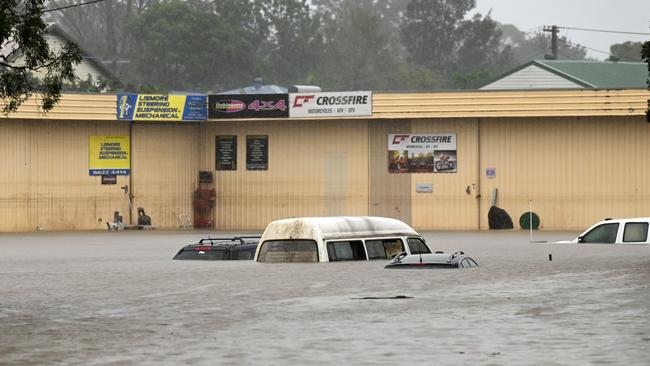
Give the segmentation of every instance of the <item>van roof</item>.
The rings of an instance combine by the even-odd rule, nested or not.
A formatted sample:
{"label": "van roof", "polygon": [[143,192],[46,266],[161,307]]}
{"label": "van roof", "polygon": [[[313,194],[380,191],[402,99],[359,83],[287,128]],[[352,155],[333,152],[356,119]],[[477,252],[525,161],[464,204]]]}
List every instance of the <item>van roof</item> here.
{"label": "van roof", "polygon": [[419,235],[415,230],[408,225],[396,219],[382,217],[360,216],[340,216],[336,217],[308,217],[277,220],[270,223],[264,232],[261,241],[270,240],[295,239],[333,239],[349,237],[374,237],[394,235]]}

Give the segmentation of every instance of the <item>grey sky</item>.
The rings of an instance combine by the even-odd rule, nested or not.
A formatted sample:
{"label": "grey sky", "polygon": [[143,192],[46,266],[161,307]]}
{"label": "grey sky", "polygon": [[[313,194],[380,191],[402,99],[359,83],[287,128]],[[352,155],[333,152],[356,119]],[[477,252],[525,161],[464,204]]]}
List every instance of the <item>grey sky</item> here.
{"label": "grey sky", "polygon": [[[554,25],[579,28],[589,28],[646,33],[650,33],[650,0],[493,0],[477,0],[477,11],[484,15],[492,8],[492,18],[504,24],[513,24],[523,31],[534,31],[544,25]],[[629,41],[641,41],[650,40],[650,35],[633,35],[601,33],[561,29],[560,35],[565,36],[573,43],[608,52],[611,44]],[[608,58],[605,54],[588,50],[588,56],[594,58],[601,59]]]}

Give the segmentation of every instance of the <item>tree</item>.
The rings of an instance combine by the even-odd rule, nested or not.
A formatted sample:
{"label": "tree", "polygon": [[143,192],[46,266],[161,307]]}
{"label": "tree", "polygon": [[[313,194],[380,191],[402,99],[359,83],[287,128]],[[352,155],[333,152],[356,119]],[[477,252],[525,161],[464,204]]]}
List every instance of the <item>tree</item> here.
{"label": "tree", "polygon": [[408,5],[401,26],[401,34],[406,48],[413,62],[420,65],[446,73],[453,64],[455,53],[461,40],[459,35],[462,22],[466,13],[475,6],[475,0],[413,0]]}
{"label": "tree", "polygon": [[131,55],[131,63],[135,73],[135,84],[149,84],[171,90],[207,91],[232,87],[241,86],[243,75],[255,73],[256,36],[247,27],[254,23],[247,18],[241,19],[237,10],[246,11],[246,2],[227,1],[232,7],[223,9],[224,13],[216,12],[201,2],[192,3],[179,0],[165,0],[150,6],[130,24],[129,31],[134,39],[134,46],[138,50]]}
{"label": "tree", "polygon": [[614,59],[621,61],[625,61],[638,62],[641,60],[641,56],[642,42],[634,42],[628,41],[623,43],[618,44],[614,44],[610,46],[610,52]]}
{"label": "tree", "polygon": [[381,16],[375,9],[364,2],[359,2],[352,0],[346,0],[337,8],[324,12],[323,19],[324,46],[315,73],[313,81],[325,89],[334,90],[345,90],[386,89],[390,87],[395,77],[394,73],[398,67],[399,59],[395,51],[390,46],[390,35],[383,27]]}
{"label": "tree", "polygon": [[[532,60],[544,59],[546,55],[551,53],[551,39],[550,35],[538,31],[530,35],[517,29],[514,25],[507,24],[498,26],[502,32],[501,43],[504,46],[510,46],[512,53],[512,57],[508,67],[512,68],[521,65]],[[585,47],[573,43],[564,36],[558,37],[558,60],[585,60],[587,52]]]}
{"label": "tree", "polygon": [[474,0],[415,0],[408,4],[401,26],[402,39],[413,63],[429,68],[446,80],[444,87],[449,89],[466,88],[474,88],[483,84],[496,74],[505,71],[505,65],[509,64],[511,56],[510,47],[501,43],[501,32],[496,21],[489,16],[474,15],[471,19],[465,19],[466,13],[476,5]]}
{"label": "tree", "polygon": [[[61,11],[46,13],[46,20],[57,24],[83,48],[106,65],[121,80],[132,79],[133,73],[130,63],[130,54],[139,52],[134,47],[134,38],[129,32],[128,25],[150,6],[157,4],[160,0],[111,0],[92,3],[82,6],[75,6]],[[79,0],[49,0],[50,7],[64,7],[79,4]]]}
{"label": "tree", "polygon": [[461,41],[455,53],[455,60],[450,67],[452,80],[451,87],[463,89],[476,88],[484,85],[497,75],[507,71],[512,58],[511,47],[500,43],[502,34],[496,21],[492,20],[490,15],[483,17],[477,13],[472,19],[462,21],[459,30]]}
{"label": "tree", "polygon": [[315,65],[319,59],[323,44],[323,38],[320,33],[320,15],[312,13],[306,0],[268,0],[260,2],[262,13],[269,27],[268,35],[261,55],[265,62],[264,76],[283,85],[300,84],[306,83],[312,74]]}
{"label": "tree", "polygon": [[3,113],[15,112],[19,106],[35,93],[42,96],[41,107],[44,111],[49,111],[58,103],[62,86],[66,81],[75,82],[74,67],[81,62],[81,52],[76,44],[68,42],[58,50],[51,49],[46,38],[48,26],[42,19],[44,7],[44,0],[3,0],[0,7],[0,99],[8,100],[3,107]]}

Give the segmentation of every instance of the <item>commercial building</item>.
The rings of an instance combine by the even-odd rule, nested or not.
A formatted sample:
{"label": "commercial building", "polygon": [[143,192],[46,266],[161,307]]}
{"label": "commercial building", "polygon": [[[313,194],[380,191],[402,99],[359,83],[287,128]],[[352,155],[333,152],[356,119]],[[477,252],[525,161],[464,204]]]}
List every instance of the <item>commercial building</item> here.
{"label": "commercial building", "polygon": [[[117,118],[117,95],[65,94],[56,109],[46,114],[39,113],[37,99],[26,103],[18,112],[0,119],[0,152],[4,158],[0,174],[0,231],[63,230],[103,230],[118,210],[127,222],[136,223],[136,207],[144,207],[157,228],[176,228],[182,215],[193,216],[192,202],[200,171],[213,172],[216,192],[213,227],[218,230],[259,230],[276,218],[327,215],[373,215],[399,218],[418,229],[488,229],[487,213],[497,191],[496,204],[517,220],[531,205],[541,220],[541,229],[580,229],[606,217],[648,216],[650,197],[650,124],[644,120],[650,94],[646,89],[607,90],[490,91],[441,93],[372,93],[371,115],[352,117],[226,118],[203,121],[160,122],[156,121],[122,121]],[[103,177],[91,175],[90,152],[96,137],[128,137],[129,175],[115,175],[115,184],[102,184]],[[217,142],[228,140],[236,163],[217,171]],[[255,165],[250,153],[253,144],[262,144],[263,165]],[[426,145],[433,153],[421,152]]]}

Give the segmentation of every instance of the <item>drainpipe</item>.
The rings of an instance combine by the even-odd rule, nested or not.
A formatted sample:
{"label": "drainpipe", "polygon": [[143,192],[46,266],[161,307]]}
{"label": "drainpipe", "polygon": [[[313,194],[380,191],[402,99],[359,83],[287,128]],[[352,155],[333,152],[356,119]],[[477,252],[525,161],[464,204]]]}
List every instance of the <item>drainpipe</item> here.
{"label": "drainpipe", "polygon": [[476,155],[477,163],[477,174],[476,193],[478,216],[477,225],[478,225],[477,229],[480,230],[481,228],[481,188],[480,184],[481,180],[481,155],[480,148],[481,150],[480,139],[480,132],[481,118],[477,118],[476,139],[476,146],[477,151]]}

